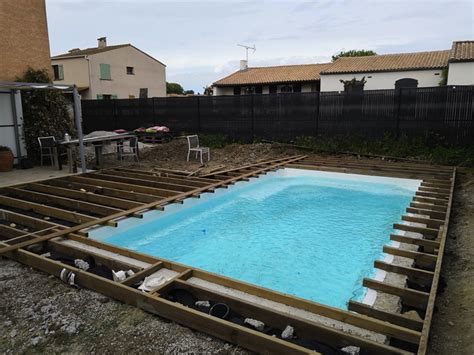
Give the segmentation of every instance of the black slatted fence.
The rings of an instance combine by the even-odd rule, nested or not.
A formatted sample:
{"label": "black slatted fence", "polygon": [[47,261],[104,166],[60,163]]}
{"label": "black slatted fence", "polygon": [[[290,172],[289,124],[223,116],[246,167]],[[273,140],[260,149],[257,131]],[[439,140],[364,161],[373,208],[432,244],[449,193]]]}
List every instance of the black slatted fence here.
{"label": "black slatted fence", "polygon": [[336,92],[227,96],[205,96],[135,99],[103,100],[82,100],[84,132],[121,129],[132,130],[139,127],[162,125],[168,126],[174,134],[187,133],[215,133],[224,134],[232,138],[247,140],[258,138],[283,141],[289,141],[299,136],[355,134],[371,138],[381,137],[385,134],[416,136],[431,132],[444,136],[448,142],[455,144],[471,144],[474,140],[474,86],[447,86],[442,87],[390,90],[377,90],[354,94],[348,94]]}

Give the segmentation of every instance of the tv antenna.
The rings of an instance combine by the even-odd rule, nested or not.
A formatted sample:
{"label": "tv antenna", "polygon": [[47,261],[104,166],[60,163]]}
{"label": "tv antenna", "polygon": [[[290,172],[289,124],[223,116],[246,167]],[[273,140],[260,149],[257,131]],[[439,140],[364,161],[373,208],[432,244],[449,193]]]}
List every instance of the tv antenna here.
{"label": "tv antenna", "polygon": [[248,63],[248,52],[250,48],[253,52],[251,53],[255,53],[256,49],[256,47],[254,43],[253,47],[240,44],[238,44],[236,45],[242,47],[246,49],[246,60]]}

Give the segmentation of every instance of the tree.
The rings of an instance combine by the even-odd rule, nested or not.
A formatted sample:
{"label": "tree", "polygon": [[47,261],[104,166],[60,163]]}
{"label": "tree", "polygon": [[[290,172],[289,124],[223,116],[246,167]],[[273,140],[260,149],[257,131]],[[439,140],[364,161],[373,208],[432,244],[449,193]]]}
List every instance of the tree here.
{"label": "tree", "polygon": [[168,94],[177,94],[181,95],[184,93],[184,89],[183,88],[180,84],[176,83],[166,82],[167,95]]}
{"label": "tree", "polygon": [[376,55],[377,53],[371,50],[358,50],[352,49],[354,50],[342,51],[337,54],[332,56],[332,60],[333,62],[337,60],[338,58],[343,57],[354,57],[369,56]]}
{"label": "tree", "polygon": [[194,95],[195,91],[194,93],[194,90],[186,90],[182,93],[185,95]]}
{"label": "tree", "polygon": [[[38,89],[29,91],[22,91],[22,98],[24,138],[29,157],[35,159],[39,159],[39,152],[38,137],[47,136],[63,137],[65,133],[75,135],[75,128],[73,118],[71,114],[72,110],[71,102],[59,91],[51,89]],[[16,81],[34,83],[53,83],[46,70],[35,70],[29,67],[22,77],[16,79]]]}

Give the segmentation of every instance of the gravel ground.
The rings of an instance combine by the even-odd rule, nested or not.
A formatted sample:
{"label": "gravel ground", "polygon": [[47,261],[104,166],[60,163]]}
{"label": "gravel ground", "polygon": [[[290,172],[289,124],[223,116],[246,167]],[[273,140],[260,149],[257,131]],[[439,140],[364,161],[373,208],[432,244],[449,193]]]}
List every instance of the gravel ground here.
{"label": "gravel ground", "polygon": [[[53,277],[4,258],[0,259],[0,353],[158,353],[169,354],[190,353],[243,354],[248,352],[238,347],[181,326],[127,305],[115,301],[89,290],[71,288]],[[456,195],[442,277],[448,284],[437,300],[437,310],[435,314],[429,354],[474,354],[474,288],[473,283],[474,271],[474,175],[472,171],[460,174]],[[212,158],[206,169],[221,167],[229,168],[258,161],[302,153],[298,151],[274,149],[268,144],[233,145],[211,152]],[[163,145],[144,151],[140,163],[123,162],[119,163],[146,168],[157,166],[192,171],[199,169],[199,162],[186,162],[186,142],[177,140],[169,144]],[[118,163],[112,157],[106,160],[107,167],[114,166]]]}

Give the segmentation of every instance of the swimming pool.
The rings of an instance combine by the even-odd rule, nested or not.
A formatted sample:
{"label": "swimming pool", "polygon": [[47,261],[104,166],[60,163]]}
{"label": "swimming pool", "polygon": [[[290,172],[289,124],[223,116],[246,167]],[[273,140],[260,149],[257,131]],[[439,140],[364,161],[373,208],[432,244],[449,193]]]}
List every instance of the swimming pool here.
{"label": "swimming pool", "polygon": [[361,280],[374,274],[373,261],[382,257],[382,246],[388,243],[393,223],[398,221],[420,184],[419,180],[391,178],[323,172],[285,168],[249,182],[241,182],[228,189],[218,189],[215,194],[203,194],[201,199],[186,199],[182,205],[175,204],[167,206],[164,212],[148,212],[145,220],[129,219],[120,223],[118,228],[103,227],[89,233],[91,238],[203,269],[237,279],[332,306],[346,309],[346,303],[350,298],[359,300],[365,295]]}

